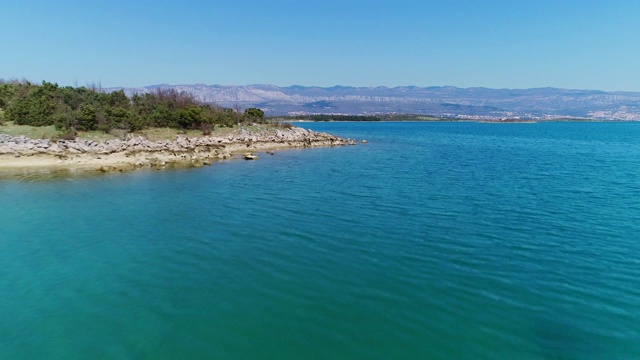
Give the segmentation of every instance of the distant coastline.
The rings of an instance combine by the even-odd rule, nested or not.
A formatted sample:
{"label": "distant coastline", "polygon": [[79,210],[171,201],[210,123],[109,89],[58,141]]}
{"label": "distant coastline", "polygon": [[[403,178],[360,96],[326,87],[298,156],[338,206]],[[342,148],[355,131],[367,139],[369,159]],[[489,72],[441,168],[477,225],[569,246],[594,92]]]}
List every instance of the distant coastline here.
{"label": "distant coastline", "polygon": [[[244,106],[223,107],[213,104],[211,99],[201,99],[187,87],[155,87],[144,91],[104,90],[99,87],[61,87],[53,83],[34,84],[27,81],[0,82],[0,170],[10,168],[59,168],[70,167],[104,171],[123,171],[143,167],[162,168],[171,164],[184,164],[190,166],[210,165],[217,159],[227,159],[244,152],[269,151],[280,148],[355,145],[356,141],[292,126],[292,122],[474,122],[492,124],[530,124],[540,122],[586,122],[615,121],[602,118],[547,115],[540,117],[529,114],[525,116],[493,107],[483,106],[483,115],[464,115],[478,106],[456,104],[446,101],[438,105],[452,112],[438,115],[425,113],[427,106],[418,113],[387,112],[356,115],[347,113],[331,114],[332,101],[344,97],[343,101],[365,101],[347,94],[352,91],[387,91],[405,93],[420,92],[425,96],[465,94],[471,98],[476,93],[500,95],[504,98],[545,94],[550,91],[560,94],[565,90],[553,89],[526,90],[505,95],[501,91],[446,88],[425,88],[363,89],[343,87],[324,89],[292,88],[287,91],[331,92],[333,100],[320,100],[309,105],[308,112],[279,116],[267,116],[270,105],[266,103]],[[391,98],[372,96],[365,100],[379,103],[389,102]],[[15,126],[32,129],[31,133],[11,133]],[[419,104],[418,98],[402,98],[405,103]],[[166,136],[158,138],[145,135],[164,131]],[[616,121],[639,121],[640,117],[626,117]],[[249,154],[244,158],[253,159],[255,155]]]}
{"label": "distant coastline", "polygon": [[406,86],[388,87],[384,86],[366,87],[338,86],[329,87],[307,86],[280,86],[264,84],[244,85],[163,84],[143,87],[129,88],[118,87],[105,89],[109,91],[123,90],[128,95],[153,93],[159,89],[187,92],[200,101],[230,107],[258,107],[270,116],[303,116],[317,114],[338,114],[358,116],[376,114],[414,114],[425,116],[468,119],[473,120],[512,118],[550,120],[565,118],[580,118],[598,120],[629,121],[640,121],[640,92],[628,91],[609,91],[554,88],[550,87],[522,89],[496,89],[481,87],[462,88],[451,86]]}
{"label": "distant coastline", "polygon": [[501,118],[497,119],[477,117],[445,117],[429,116],[414,114],[389,114],[367,115],[350,115],[338,114],[334,115],[326,114],[314,114],[312,115],[284,116],[273,116],[267,118],[273,122],[289,122],[293,123],[300,122],[468,122],[491,123],[527,123],[550,122],[594,122],[615,121],[617,120],[604,120],[584,118],[579,118],[561,117],[552,119],[546,118]]}

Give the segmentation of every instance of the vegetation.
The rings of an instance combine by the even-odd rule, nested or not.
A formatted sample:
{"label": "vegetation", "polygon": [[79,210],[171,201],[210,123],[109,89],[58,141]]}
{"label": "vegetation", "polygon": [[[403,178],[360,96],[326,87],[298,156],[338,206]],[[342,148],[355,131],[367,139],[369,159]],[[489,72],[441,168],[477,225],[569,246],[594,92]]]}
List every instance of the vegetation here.
{"label": "vegetation", "polygon": [[16,125],[45,126],[53,126],[58,130],[73,133],[77,131],[97,131],[109,132],[114,130],[130,132],[153,128],[165,127],[184,130],[199,130],[210,133],[214,126],[230,127],[243,123],[266,123],[264,112],[256,108],[246,109],[244,113],[234,110],[200,102],[190,94],[172,89],[158,89],[151,93],[136,94],[129,98],[122,90],[107,93],[95,86],[89,87],[61,87],[54,83],[44,82],[40,86],[26,81],[7,82],[0,80],[0,123],[11,122]]}
{"label": "vegetation", "polygon": [[[70,133],[68,131],[58,130],[53,125],[49,126],[40,126],[18,125],[11,122],[5,122],[0,128],[0,133],[15,136],[24,136],[31,139],[48,139],[57,140],[62,139]],[[205,135],[201,129],[176,129],[165,127],[161,128],[150,128],[134,132],[130,135],[136,136],[140,136],[150,141],[171,140],[175,140],[177,135],[183,135],[191,138],[198,137]],[[87,140],[101,141],[108,140],[119,139],[123,140],[128,138],[130,132],[123,130],[113,130],[109,132],[105,132],[97,130],[91,131],[78,131],[75,137]],[[236,132],[238,128],[244,129],[250,132],[258,132],[273,128],[275,124],[266,123],[268,124],[242,124],[232,128],[226,127],[217,127],[211,131],[213,135],[223,137]],[[288,124],[277,124],[281,126]]]}
{"label": "vegetation", "polygon": [[63,132],[56,130],[54,126],[48,126],[38,127],[23,125],[17,125],[10,122],[5,122],[0,128],[0,133],[9,135],[14,136],[24,136],[28,138],[35,139],[49,139],[60,138]]}

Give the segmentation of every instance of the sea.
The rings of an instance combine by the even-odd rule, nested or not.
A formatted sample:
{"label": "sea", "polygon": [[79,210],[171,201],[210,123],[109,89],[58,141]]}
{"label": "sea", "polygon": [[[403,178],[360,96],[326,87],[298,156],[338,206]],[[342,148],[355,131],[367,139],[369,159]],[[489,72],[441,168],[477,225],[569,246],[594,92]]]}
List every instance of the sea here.
{"label": "sea", "polygon": [[118,174],[58,173],[0,173],[0,359],[640,359],[640,122],[498,124],[465,122],[298,123],[303,127],[359,140],[355,146],[281,150],[272,155],[261,153],[257,161],[230,160],[195,169],[141,170]]}

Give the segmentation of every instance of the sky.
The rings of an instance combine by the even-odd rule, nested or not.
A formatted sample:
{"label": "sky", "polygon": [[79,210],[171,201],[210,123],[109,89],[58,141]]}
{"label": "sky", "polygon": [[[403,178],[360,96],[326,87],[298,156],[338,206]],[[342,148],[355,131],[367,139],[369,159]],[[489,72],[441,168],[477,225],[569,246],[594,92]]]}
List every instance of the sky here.
{"label": "sky", "polygon": [[314,0],[231,0],[221,1],[107,0],[1,0],[0,5],[0,78],[55,82],[62,85],[100,84],[104,87],[133,87],[157,84],[203,84],[238,85],[259,84],[321,86],[438,86],[512,88],[551,87],[615,91],[640,91],[640,1],[612,0],[448,0],[396,1]]}

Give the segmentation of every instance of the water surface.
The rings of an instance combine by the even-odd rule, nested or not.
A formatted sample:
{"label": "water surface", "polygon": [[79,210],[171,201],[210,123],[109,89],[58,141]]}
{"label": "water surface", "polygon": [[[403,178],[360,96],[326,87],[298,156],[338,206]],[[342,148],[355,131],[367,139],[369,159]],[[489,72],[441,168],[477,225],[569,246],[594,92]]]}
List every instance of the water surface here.
{"label": "water surface", "polygon": [[89,176],[5,176],[0,184],[0,359],[137,358],[335,359],[498,358],[541,359],[627,359],[640,357],[640,186],[640,123],[610,123],[477,124],[473,123],[304,123],[305,127],[369,141],[368,145],[281,151],[254,162],[225,161],[208,168]]}

